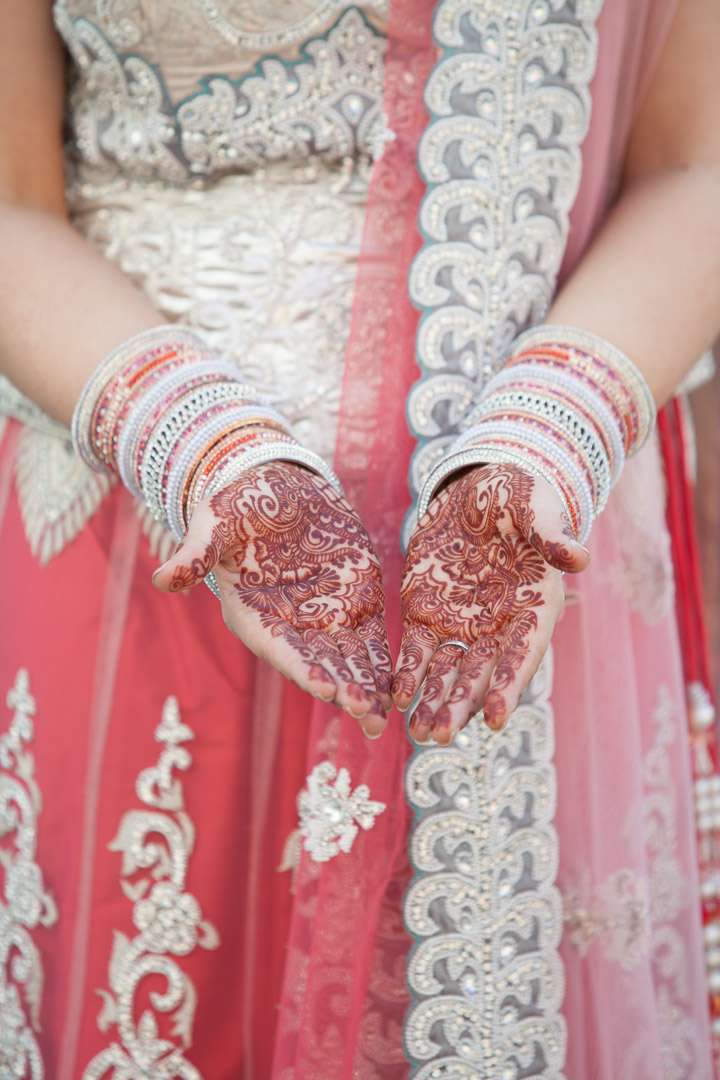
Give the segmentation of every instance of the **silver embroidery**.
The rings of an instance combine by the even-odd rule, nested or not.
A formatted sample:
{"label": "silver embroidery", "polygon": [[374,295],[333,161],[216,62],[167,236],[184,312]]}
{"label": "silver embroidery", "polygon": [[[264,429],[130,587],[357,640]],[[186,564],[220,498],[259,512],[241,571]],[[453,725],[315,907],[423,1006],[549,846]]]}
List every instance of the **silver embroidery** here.
{"label": "silver embroidery", "polygon": [[314,155],[335,160],[372,151],[379,123],[385,41],[366,23],[359,11],[350,9],[325,37],[307,42],[302,51],[309,58],[290,65],[272,57],[260,61],[258,72],[237,82],[223,77],[208,77],[204,90],[182,104],[177,113],[183,150],[192,173],[216,174],[229,168],[252,169],[267,161],[302,159]]}
{"label": "silver embroidery", "polygon": [[[164,745],[157,766],[142,770],[136,781],[136,794],[149,810],[133,810],[125,814],[109,850],[122,852],[121,888],[133,905],[133,921],[138,932],[132,939],[116,930],[109,968],[109,991],[98,991],[105,1001],[97,1023],[102,1032],[115,1025],[120,1039],[95,1056],[83,1072],[83,1080],[97,1080],[108,1075],[114,1080],[147,1080],[150,1076],[201,1080],[201,1074],[185,1057],[184,1050],[191,1046],[196,999],[195,986],[174,958],[186,956],[196,948],[215,949],[220,942],[215,928],[203,919],[197,899],[185,890],[186,875],[195,840],[195,828],[184,807],[183,789],[175,771],[189,769],[193,759],[184,744],[194,737],[191,729],[181,722],[176,699],[169,697],[154,737]],[[136,1017],[136,993],[147,975],[162,976],[167,989],[149,994],[152,1007]],[[171,1013],[170,1037],[160,1033],[158,1017],[162,1013]],[[149,872],[138,880],[129,880],[140,870]]]}
{"label": "silver embroidery", "polygon": [[357,9],[349,9],[325,35],[305,42],[298,61],[286,62],[270,56],[262,59],[252,73],[238,79],[206,73],[200,90],[173,107],[159,70],[140,55],[120,55],[97,26],[83,16],[73,20],[60,0],[54,4],[55,22],[71,53],[79,76],[70,97],[70,115],[81,173],[91,166],[94,181],[120,174],[138,179],[156,178],[179,184],[195,176],[214,177],[229,171],[250,170],[270,161],[302,161],[311,156],[334,162],[360,155],[370,156],[382,135],[380,109],[385,38],[374,29]]}
{"label": "silver embroidery", "polygon": [[298,808],[300,820],[299,831],[305,848],[314,862],[325,862],[341,852],[349,852],[360,829],[369,830],[375,823],[376,817],[386,809],[385,804],[369,799],[370,793],[368,785],[359,785],[353,792],[350,775],[345,768],[336,769],[331,762],[325,761],[315,766],[307,780],[307,790],[303,789],[298,796]]}
{"label": "silver embroidery", "polygon": [[40,792],[34,777],[34,759],[27,748],[33,737],[33,717],[37,708],[30,692],[28,672],[21,669],[7,697],[7,706],[15,712],[9,729],[0,739],[0,837],[4,842],[0,849],[0,865],[3,870],[3,898],[0,902],[0,1079],[24,1078],[43,1080],[45,1071],[35,1032],[39,1031],[43,978],[41,958],[29,932],[39,925],[50,927],[57,921],[58,913],[53,899],[44,886],[42,872],[35,858],[37,839],[37,823],[42,804]]}
{"label": "silver embroidery", "polygon": [[20,437],[16,459],[16,480],[18,497],[26,536],[33,554],[43,566],[79,534],[113,486],[116,478],[109,474],[93,471],[74,453],[71,442],[32,427],[26,427]]}
{"label": "silver embroidery", "polygon": [[442,0],[434,17],[434,36],[445,52],[428,80],[425,97],[432,119],[421,140],[418,163],[429,188],[420,210],[420,223],[426,242],[414,261],[410,276],[410,299],[425,312],[418,331],[418,356],[424,375],[410,393],[408,408],[411,430],[422,441],[413,458],[411,481],[415,493],[456,432],[483,381],[503,363],[509,345],[519,332],[542,319],[550,303],[566,243],[569,211],[577,193],[581,169],[579,146],[587,131],[590,108],[588,85],[595,69],[597,48],[595,25],[603,0],[489,0],[481,5],[469,0]]}
{"label": "silver embroidery", "polygon": [[552,679],[551,658],[549,653],[515,714],[503,732],[494,735],[477,716],[448,748],[416,749],[407,772],[406,793],[417,814],[411,841],[411,855],[416,874],[405,901],[405,923],[418,942],[409,959],[408,980],[414,999],[406,1020],[405,1041],[415,1080],[472,1080],[489,1076],[512,1080],[533,1077],[561,1078],[566,1046],[566,1025],[560,1011],[565,981],[557,949],[562,929],[562,904],[555,882],[559,843],[552,823],[556,802],[553,715],[549,700]]}
{"label": "silver embroidery", "polygon": [[591,903],[584,905],[577,890],[570,890],[564,897],[565,920],[570,940],[582,956],[586,955],[591,945],[598,940],[606,958],[618,962],[623,969],[632,970],[646,957],[650,947],[649,903],[646,883],[631,870],[621,869],[611,874],[597,889]]}
{"label": "silver embroidery", "polygon": [[[346,0],[319,0],[310,12],[297,19],[291,19],[283,25],[274,29],[252,30],[249,24],[269,15],[264,0],[252,0],[240,5],[240,11],[231,11],[237,4],[224,4],[218,0],[189,0],[193,5],[204,13],[215,30],[228,44],[241,45],[244,49],[262,51],[281,48],[302,41],[322,27],[333,14],[347,6]],[[389,8],[389,0],[376,0],[369,7],[383,15],[387,15]]]}

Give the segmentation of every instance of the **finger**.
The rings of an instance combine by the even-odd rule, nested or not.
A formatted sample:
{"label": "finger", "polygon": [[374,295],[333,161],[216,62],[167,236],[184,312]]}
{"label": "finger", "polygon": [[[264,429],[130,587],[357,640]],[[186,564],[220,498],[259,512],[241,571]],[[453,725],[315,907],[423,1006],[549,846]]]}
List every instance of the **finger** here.
{"label": "finger", "polygon": [[494,730],[501,729],[518,706],[519,700],[535,673],[550,643],[556,617],[545,617],[535,623],[529,621],[532,613],[521,613],[513,620],[500,641],[498,661],[485,700],[483,710],[485,722]]}
{"label": "finger", "polygon": [[222,530],[218,528],[218,521],[208,506],[200,505],[193,515],[186,533],[172,557],[153,573],[152,584],[161,591],[168,592],[187,591],[200,583],[217,564],[229,546],[222,536]]}
{"label": "finger", "polygon": [[381,697],[383,708],[387,711],[391,709],[393,704],[392,689],[393,663],[384,620],[379,614],[363,621],[357,628],[357,633],[364,643],[374,667],[377,687]]}
{"label": "finger", "polygon": [[566,510],[563,506],[557,493],[548,487],[548,491],[538,491],[537,486],[532,501],[531,513],[524,519],[518,521],[518,529],[549,565],[563,572],[577,573],[585,570],[590,561],[590,552],[575,539],[575,533]]}
{"label": "finger", "polygon": [[334,701],[337,691],[337,687],[334,679],[321,662],[314,649],[303,639],[303,634],[288,622],[279,618],[263,617],[262,623],[264,632],[253,650],[281,673],[301,688],[326,701]]}
{"label": "finger", "polygon": [[362,718],[361,725],[366,735],[374,738],[383,731],[386,725],[386,715],[376,681],[375,670],[367,648],[356,632],[347,627],[336,632],[332,636],[346,662],[352,671],[356,682],[364,689],[370,701],[370,707],[367,714]]}
{"label": "finger", "polygon": [[480,638],[472,645],[465,658],[459,674],[435,714],[430,737],[440,745],[447,745],[478,711],[483,705],[498,655],[498,648],[496,639],[492,637]]}
{"label": "finger", "polygon": [[363,719],[371,709],[372,703],[371,696],[356,677],[354,670],[346,661],[333,638],[325,631],[310,629],[301,632],[303,640],[313,651],[318,660],[333,679],[336,689],[334,700],[337,705],[346,710],[357,719]]}
{"label": "finger", "polygon": [[455,682],[466,652],[460,646],[444,644],[438,648],[430,661],[417,704],[409,719],[408,730],[415,743],[424,744],[429,740],[437,708]]}
{"label": "finger", "polygon": [[392,691],[393,699],[398,708],[404,711],[408,708],[416,694],[425,675],[430,659],[440,642],[437,634],[424,625],[414,625],[404,631],[401,648],[392,682]]}

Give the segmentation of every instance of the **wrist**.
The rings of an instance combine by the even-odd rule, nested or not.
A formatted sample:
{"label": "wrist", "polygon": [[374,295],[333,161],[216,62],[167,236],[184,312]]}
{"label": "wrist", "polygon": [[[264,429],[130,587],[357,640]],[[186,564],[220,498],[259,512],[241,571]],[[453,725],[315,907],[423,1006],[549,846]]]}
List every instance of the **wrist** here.
{"label": "wrist", "polygon": [[594,519],[603,509],[611,489],[621,473],[626,457],[640,449],[653,429],[655,414],[653,398],[643,377],[626,356],[599,337],[574,328],[543,325],[525,333],[518,340],[505,368],[486,383],[478,402],[466,419],[465,431],[452,443],[446,456],[430,473],[418,501],[418,514],[422,516],[439,485],[458,468],[481,462],[515,464],[548,481],[562,498],[579,541],[584,544]]}
{"label": "wrist", "polygon": [[249,385],[243,383],[236,368],[212,357],[201,338],[185,327],[161,326],[134,336],[111,353],[100,365],[83,390],[73,415],[72,430],[76,452],[92,467],[117,473],[131,492],[144,498],[153,516],[179,537],[183,534],[196,504],[258,464],[278,459],[298,461],[319,474],[340,490],[338,479],[323,459],[302,447],[293,436],[286,419]]}

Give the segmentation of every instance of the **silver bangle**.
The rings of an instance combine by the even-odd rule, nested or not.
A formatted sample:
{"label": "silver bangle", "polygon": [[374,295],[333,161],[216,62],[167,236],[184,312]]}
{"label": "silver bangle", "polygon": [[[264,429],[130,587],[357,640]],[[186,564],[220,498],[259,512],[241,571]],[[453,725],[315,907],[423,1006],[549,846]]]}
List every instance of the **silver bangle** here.
{"label": "silver bangle", "polygon": [[91,431],[94,412],[101,395],[112,378],[135,353],[167,345],[180,344],[204,353],[207,346],[194,331],[184,325],[164,324],[140,332],[123,342],[103,359],[85,384],[75,407],[71,423],[71,431],[74,449],[84,462],[93,468],[99,470],[107,468],[106,463],[97,454],[94,443],[95,432]]}

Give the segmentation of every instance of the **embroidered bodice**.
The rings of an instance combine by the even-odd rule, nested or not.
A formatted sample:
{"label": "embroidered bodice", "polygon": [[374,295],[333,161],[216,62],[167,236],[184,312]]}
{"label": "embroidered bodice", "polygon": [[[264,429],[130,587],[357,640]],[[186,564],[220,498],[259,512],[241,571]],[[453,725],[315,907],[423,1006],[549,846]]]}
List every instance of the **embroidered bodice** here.
{"label": "embroidered bodice", "polygon": [[55,0],[54,20],[72,59],[68,109],[71,175],[97,181],[122,175],[135,179],[156,179],[175,184],[214,179],[229,172],[246,172],[273,161],[298,162],[313,156],[331,164],[349,157],[371,156],[382,137],[381,96],[387,0],[370,0],[351,6],[341,0],[280,0],[271,4],[258,0],[165,0]]}

